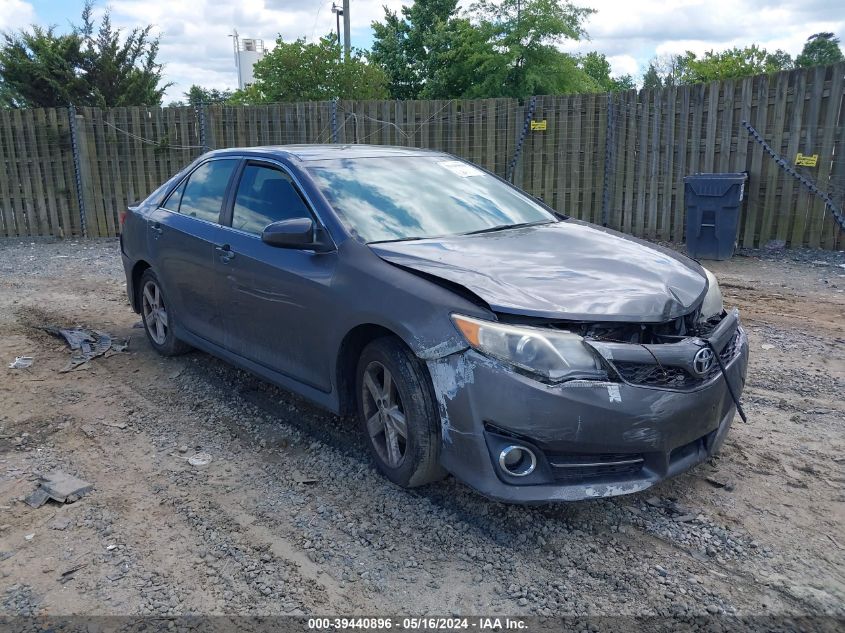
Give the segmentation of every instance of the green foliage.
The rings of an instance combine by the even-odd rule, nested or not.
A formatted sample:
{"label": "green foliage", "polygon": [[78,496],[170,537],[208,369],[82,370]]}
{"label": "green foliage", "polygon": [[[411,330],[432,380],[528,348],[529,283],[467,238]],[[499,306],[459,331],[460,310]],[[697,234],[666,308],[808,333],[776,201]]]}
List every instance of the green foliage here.
{"label": "green foliage", "polygon": [[184,106],[186,105],[195,107],[200,104],[205,104],[224,103],[230,101],[233,96],[233,92],[229,90],[207,89],[193,83],[187,92],[183,93],[184,101],[174,101],[167,105],[172,106]]}
{"label": "green foliage", "polygon": [[577,7],[563,0],[479,0],[464,16],[457,16],[457,0],[417,0],[402,10],[401,16],[386,9],[384,22],[373,22],[374,38],[372,60],[382,66],[387,74],[390,93],[393,98],[451,98],[526,97],[533,94],[555,94],[584,91],[596,91],[604,89],[579,66],[578,59],[559,50],[556,45],[567,39],[580,39],[585,34],[581,23],[593,10]]}
{"label": "green foliage", "polygon": [[780,50],[770,53],[756,45],[743,48],[736,47],[720,52],[709,51],[700,59],[693,53],[688,51],[679,61],[679,83],[689,84],[745,77],[751,75],[772,73],[792,68],[792,57]]}
{"label": "green foliage", "polygon": [[796,66],[801,67],[810,67],[820,65],[825,65],[835,63],[845,59],[839,45],[839,39],[835,37],[833,33],[827,32],[821,32],[810,36],[804,46],[802,52],[796,57]]}
{"label": "green foliage", "polygon": [[361,51],[354,50],[349,60],[341,60],[341,50],[334,35],[323,36],[317,43],[306,43],[304,37],[289,43],[277,38],[276,47],[253,66],[254,83],[246,89],[237,91],[232,96],[231,100],[236,103],[260,103],[328,100],[336,97],[343,99],[379,99],[387,96],[387,77],[381,68],[368,62]]}
{"label": "green foliage", "polygon": [[2,81],[0,92],[0,105],[7,107],[62,107],[71,103],[82,104],[87,102],[89,95],[89,85],[78,73],[83,65],[82,38],[76,33],[56,35],[54,27],[44,28],[33,24],[31,31],[22,31],[18,33],[3,33],[0,49],[0,77]]}
{"label": "green foliage", "polygon": [[159,49],[158,39],[151,36],[151,26],[134,29],[126,34],[112,27],[108,10],[98,28],[92,19],[92,5],[90,1],[84,5],[81,24],[68,34],[58,35],[54,27],[45,28],[37,25],[17,33],[4,33],[0,45],[0,105],[8,107],[59,107],[71,104],[107,107],[135,105],[156,105],[160,103],[164,92],[171,84],[162,83],[162,66],[156,62]]}
{"label": "green foliage", "polygon": [[633,89],[637,86],[632,76],[628,74],[617,77],[611,77],[611,71],[610,64],[607,60],[605,55],[597,52],[591,52],[584,55],[579,58],[579,68],[585,72],[597,85],[600,90],[604,92],[610,92]]}

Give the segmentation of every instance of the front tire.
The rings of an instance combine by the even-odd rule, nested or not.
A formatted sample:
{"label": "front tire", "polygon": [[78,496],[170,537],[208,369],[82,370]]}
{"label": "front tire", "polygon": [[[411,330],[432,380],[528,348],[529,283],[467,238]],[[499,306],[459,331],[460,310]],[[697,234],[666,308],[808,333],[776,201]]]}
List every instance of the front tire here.
{"label": "front tire", "polygon": [[391,481],[403,487],[416,487],[441,479],[446,475],[439,463],[440,443],[439,415],[427,370],[421,361],[396,338],[384,337],[375,340],[365,347],[359,359],[356,375],[356,387],[359,420],[378,468]]}
{"label": "front tire", "polygon": [[190,346],[176,338],[173,331],[174,320],[172,310],[168,311],[166,299],[160,283],[156,275],[151,269],[147,269],[141,276],[139,287],[142,322],[149,342],[156,351],[165,356],[174,356],[182,354],[190,350]]}

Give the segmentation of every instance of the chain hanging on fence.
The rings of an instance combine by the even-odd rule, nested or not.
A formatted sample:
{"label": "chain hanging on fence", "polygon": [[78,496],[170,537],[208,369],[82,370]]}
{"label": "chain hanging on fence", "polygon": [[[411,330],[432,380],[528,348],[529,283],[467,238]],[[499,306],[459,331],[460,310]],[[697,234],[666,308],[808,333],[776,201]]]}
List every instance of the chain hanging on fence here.
{"label": "chain hanging on fence", "polygon": [[521,153],[522,149],[536,105],[536,96],[532,96],[526,114],[523,127],[520,134],[515,151],[507,170],[507,179],[509,182],[513,182],[513,174]]}
{"label": "chain hanging on fence", "polygon": [[76,108],[71,104],[68,109],[71,145],[77,198],[80,216],[80,227],[83,238],[88,236],[86,216],[86,212],[82,187],[79,146]]}
{"label": "chain hanging on fence", "polygon": [[787,160],[770,147],[761,134],[750,124],[746,121],[742,121],[742,124],[746,129],[751,137],[762,146],[765,152],[771,156],[779,167],[788,174],[795,178],[811,192],[825,203],[825,207],[829,209],[840,229],[845,231],[845,213],[837,206],[828,193],[823,191],[809,178],[797,172],[790,164]]}

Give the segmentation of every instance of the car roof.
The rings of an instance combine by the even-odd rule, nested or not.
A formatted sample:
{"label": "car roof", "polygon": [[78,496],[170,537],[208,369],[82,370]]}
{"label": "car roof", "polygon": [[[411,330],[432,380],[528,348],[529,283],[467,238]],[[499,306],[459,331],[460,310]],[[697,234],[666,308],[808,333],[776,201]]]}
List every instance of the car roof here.
{"label": "car roof", "polygon": [[395,146],[351,144],[303,144],[295,145],[261,146],[222,149],[213,151],[209,155],[219,156],[228,155],[250,155],[261,154],[267,156],[276,156],[282,158],[292,158],[303,162],[355,158],[394,157],[446,155],[433,150]]}

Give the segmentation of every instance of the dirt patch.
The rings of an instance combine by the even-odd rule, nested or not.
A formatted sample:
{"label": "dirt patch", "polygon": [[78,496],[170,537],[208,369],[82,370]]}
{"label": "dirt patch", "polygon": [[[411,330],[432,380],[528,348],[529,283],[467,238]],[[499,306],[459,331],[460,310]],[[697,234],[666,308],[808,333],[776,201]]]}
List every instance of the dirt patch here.
{"label": "dirt patch", "polygon": [[[727,303],[739,306],[751,340],[751,366],[745,406],[751,424],[736,424],[720,457],[642,494],[594,502],[529,508],[492,503],[452,479],[415,491],[399,490],[375,472],[353,421],[335,417],[200,352],[169,359],[157,356],[148,345],[125,298],[116,240],[71,243],[0,243],[0,359],[7,363],[24,354],[36,358],[30,370],[2,370],[0,433],[0,614],[57,615],[75,613],[106,615],[371,613],[492,613],[562,615],[642,615],[687,617],[710,614],[845,615],[845,539],[842,534],[845,493],[845,428],[844,258],[828,254],[822,265],[802,260],[743,257],[711,266],[722,281]],[[59,374],[70,354],[62,342],[38,329],[42,326],[79,324],[130,339],[128,351],[91,361],[85,370]],[[76,503],[31,509],[21,501],[37,484],[39,474],[59,469],[94,483],[96,489]],[[193,467],[187,459],[200,451],[212,456],[208,466]]]}

